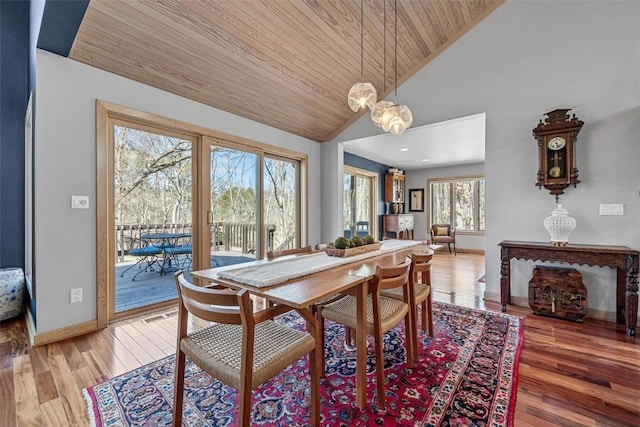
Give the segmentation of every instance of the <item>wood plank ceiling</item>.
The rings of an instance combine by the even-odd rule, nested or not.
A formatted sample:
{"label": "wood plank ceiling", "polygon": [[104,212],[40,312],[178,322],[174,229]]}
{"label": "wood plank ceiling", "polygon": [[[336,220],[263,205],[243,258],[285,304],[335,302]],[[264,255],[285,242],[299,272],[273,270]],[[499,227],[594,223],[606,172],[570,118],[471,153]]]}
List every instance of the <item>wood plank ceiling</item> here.
{"label": "wood plank ceiling", "polygon": [[[217,1],[149,0],[122,1],[91,0],[69,55],[73,59],[214,107],[317,141],[331,140],[363,113],[352,113],[347,104],[347,94],[351,86],[360,79],[360,1],[354,0],[221,0]],[[501,4],[504,0],[398,0],[397,72],[399,84],[410,77]],[[366,0],[364,4],[364,78],[374,84],[382,100],[383,76],[383,60],[386,60],[386,93],[392,93],[394,81],[394,34],[393,1],[386,1],[386,58],[383,58],[383,0]]]}

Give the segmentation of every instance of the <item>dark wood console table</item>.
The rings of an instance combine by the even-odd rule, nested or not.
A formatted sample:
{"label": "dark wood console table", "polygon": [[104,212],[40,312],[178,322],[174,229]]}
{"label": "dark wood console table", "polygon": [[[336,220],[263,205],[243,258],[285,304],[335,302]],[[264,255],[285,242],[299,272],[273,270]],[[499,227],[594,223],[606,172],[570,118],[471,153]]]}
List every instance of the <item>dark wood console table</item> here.
{"label": "dark wood console table", "polygon": [[635,336],[635,330],[638,312],[638,280],[640,252],[624,246],[614,246],[571,244],[564,246],[554,246],[549,243],[517,241],[504,241],[499,244],[501,248],[501,274],[500,287],[502,311],[506,311],[506,305],[511,303],[510,280],[510,260],[514,258],[524,260],[556,262],[562,262],[581,265],[615,268],[617,273],[616,309],[617,322],[626,326],[628,336]]}

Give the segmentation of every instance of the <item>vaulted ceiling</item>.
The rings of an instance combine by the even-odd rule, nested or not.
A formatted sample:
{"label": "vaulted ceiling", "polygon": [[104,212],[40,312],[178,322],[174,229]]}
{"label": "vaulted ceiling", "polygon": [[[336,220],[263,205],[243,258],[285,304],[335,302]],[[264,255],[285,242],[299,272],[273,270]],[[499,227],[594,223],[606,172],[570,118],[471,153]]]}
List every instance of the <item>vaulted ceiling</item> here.
{"label": "vaulted ceiling", "polygon": [[[87,9],[69,55],[73,59],[279,129],[317,141],[331,140],[363,113],[352,113],[347,104],[347,94],[352,84],[360,80],[360,2],[356,0],[279,0],[263,1],[231,0],[209,1],[143,0],[133,1],[92,0]],[[397,63],[398,85],[410,77],[500,5],[504,0],[431,0],[416,1],[398,0],[397,5]],[[364,79],[373,83],[382,99],[383,86],[386,94],[392,93],[394,84],[394,1],[366,0],[364,4]],[[384,8],[386,7],[386,57],[383,29]]]}

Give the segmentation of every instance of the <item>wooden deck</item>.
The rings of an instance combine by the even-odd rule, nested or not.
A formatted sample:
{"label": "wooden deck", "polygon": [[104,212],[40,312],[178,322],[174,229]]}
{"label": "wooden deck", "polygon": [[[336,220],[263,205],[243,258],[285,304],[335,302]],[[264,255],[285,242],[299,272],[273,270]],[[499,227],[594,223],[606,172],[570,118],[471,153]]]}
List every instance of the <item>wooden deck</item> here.
{"label": "wooden deck", "polygon": [[[125,272],[135,261],[120,263],[116,265],[115,313],[120,313],[124,311],[172,300],[177,298],[177,292],[172,272],[177,269],[173,268],[166,274],[161,274],[158,266],[154,266],[154,270],[144,271],[144,266],[137,266]],[[232,265],[255,260],[254,256],[233,251],[220,251],[212,254],[212,266],[219,266]],[[179,268],[184,269],[187,279],[191,280],[190,275],[191,267],[190,263],[181,263]]]}
{"label": "wooden deck", "polygon": [[[583,324],[532,315],[530,309],[509,306],[509,313],[524,317],[525,342],[521,357],[515,419],[515,427],[576,426],[638,426],[640,418],[640,339],[626,336],[623,326],[587,318]],[[176,310],[170,309],[118,322],[101,331],[41,347],[29,348],[24,322],[21,318],[0,322],[0,426],[88,426],[84,399],[80,396],[82,388],[126,372],[175,352]],[[434,300],[499,312],[499,304],[483,303],[484,283],[476,282],[484,273],[484,258],[480,255],[459,253],[456,257],[440,250],[434,257],[433,272]]]}

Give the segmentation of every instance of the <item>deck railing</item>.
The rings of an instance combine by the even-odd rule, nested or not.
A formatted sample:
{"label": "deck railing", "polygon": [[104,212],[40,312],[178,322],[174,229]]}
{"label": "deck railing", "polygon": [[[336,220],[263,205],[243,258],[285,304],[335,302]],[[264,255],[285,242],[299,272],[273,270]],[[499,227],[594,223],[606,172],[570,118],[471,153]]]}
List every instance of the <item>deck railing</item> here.
{"label": "deck railing", "polygon": [[[256,224],[219,222],[211,224],[211,247],[213,251],[240,251],[245,254],[256,252]],[[116,262],[123,262],[129,250],[133,247],[134,243],[140,241],[141,235],[155,233],[192,233],[192,224],[128,224],[116,225],[115,233],[116,249]],[[267,236],[267,250],[273,250],[272,235],[275,225],[265,225],[265,236]]]}

